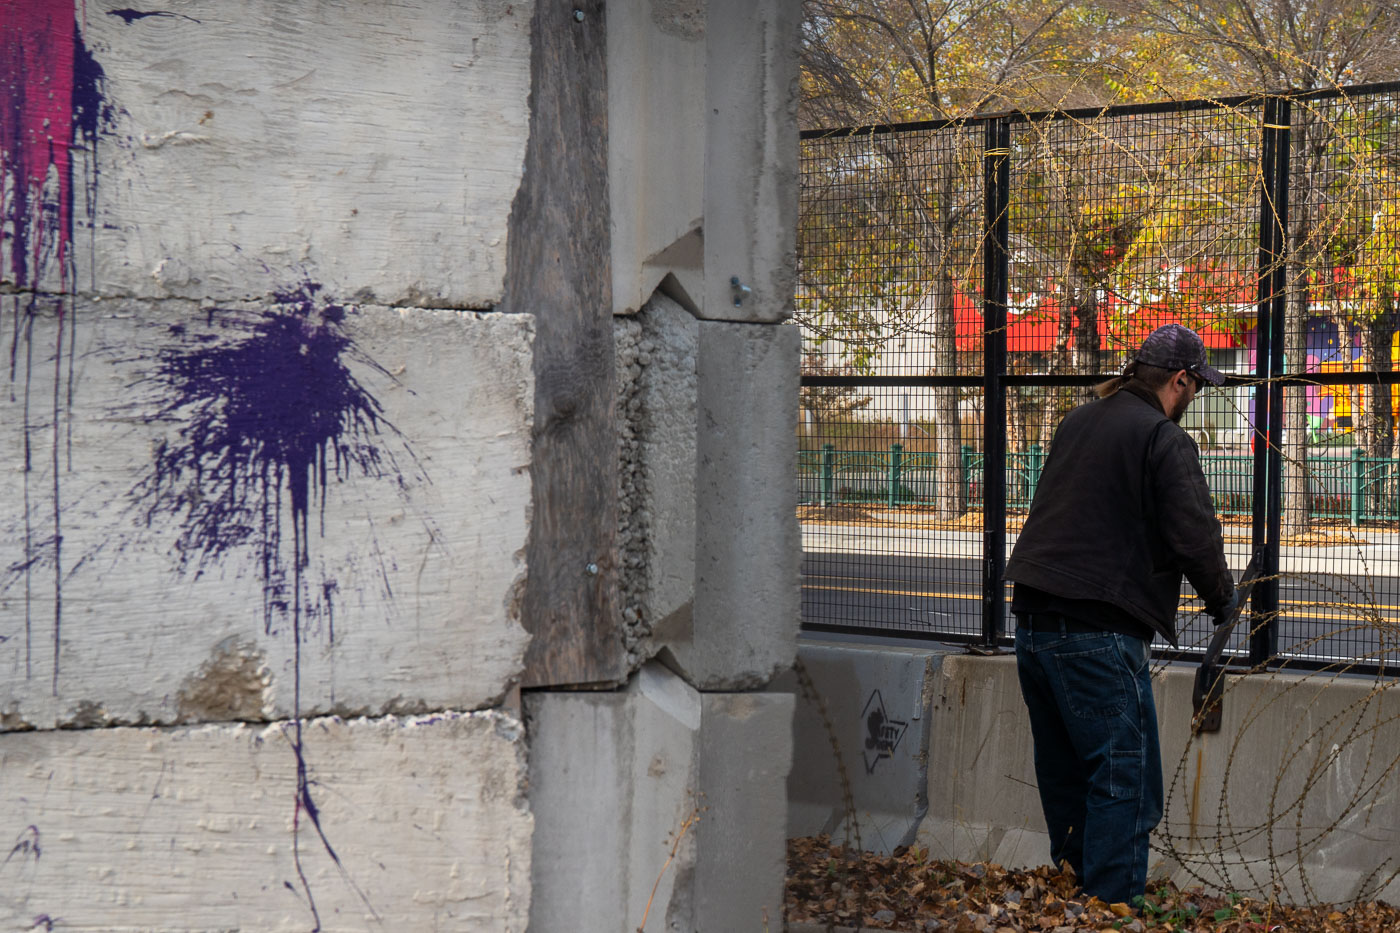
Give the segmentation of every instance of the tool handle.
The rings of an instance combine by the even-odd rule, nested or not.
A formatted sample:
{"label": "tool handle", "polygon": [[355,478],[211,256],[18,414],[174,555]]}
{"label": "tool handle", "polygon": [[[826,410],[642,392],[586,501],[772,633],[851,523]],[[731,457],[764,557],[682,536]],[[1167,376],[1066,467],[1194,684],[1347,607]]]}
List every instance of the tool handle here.
{"label": "tool handle", "polygon": [[1253,553],[1238,586],[1236,604],[1225,620],[1218,624],[1195,676],[1192,695],[1194,716],[1193,732],[1218,732],[1221,722],[1220,702],[1223,691],[1224,666],[1220,664],[1220,659],[1232,633],[1242,614],[1254,586],[1260,578],[1263,559],[1263,547]]}

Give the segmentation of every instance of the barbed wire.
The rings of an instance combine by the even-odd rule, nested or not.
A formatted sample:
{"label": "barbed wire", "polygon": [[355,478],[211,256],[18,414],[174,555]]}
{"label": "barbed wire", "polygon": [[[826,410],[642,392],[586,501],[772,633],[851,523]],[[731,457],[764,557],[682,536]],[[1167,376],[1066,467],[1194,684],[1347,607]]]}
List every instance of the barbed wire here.
{"label": "barbed wire", "polygon": [[[828,739],[840,787],[843,816],[840,824],[846,828],[846,845],[848,854],[852,843],[857,854],[863,850],[858,819],[849,773],[846,767],[836,729],[827,709],[825,701],[801,658],[794,658],[793,669],[799,685],[800,696],[812,706],[821,722]],[[864,889],[857,887],[854,915],[850,920],[852,926],[860,928],[863,921],[865,906]],[[852,863],[848,855],[843,855],[840,865],[843,882],[849,889],[852,876]],[[834,912],[828,924],[828,931],[835,931],[835,917]]]}

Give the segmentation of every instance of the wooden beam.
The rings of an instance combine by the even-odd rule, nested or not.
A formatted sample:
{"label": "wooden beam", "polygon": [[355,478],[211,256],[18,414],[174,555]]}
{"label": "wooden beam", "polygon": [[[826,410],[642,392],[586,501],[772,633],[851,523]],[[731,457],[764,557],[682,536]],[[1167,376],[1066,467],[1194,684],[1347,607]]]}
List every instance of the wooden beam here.
{"label": "wooden beam", "polygon": [[527,653],[522,687],[618,683],[626,674],[617,605],[617,446],[607,167],[606,27],[601,0],[540,0],[532,22],[530,125],[522,183],[513,207],[508,234],[505,310],[535,315],[534,370],[536,380],[532,464],[533,515],[527,552],[528,578],[522,602],[522,624],[534,636]]}

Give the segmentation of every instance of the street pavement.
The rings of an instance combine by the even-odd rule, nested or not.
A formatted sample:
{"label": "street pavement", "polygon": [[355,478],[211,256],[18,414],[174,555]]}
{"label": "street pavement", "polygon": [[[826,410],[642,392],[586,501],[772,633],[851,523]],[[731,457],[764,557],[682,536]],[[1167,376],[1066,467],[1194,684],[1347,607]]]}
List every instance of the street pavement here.
{"label": "street pavement", "polygon": [[[981,628],[981,566],[982,536],[979,532],[878,525],[803,524],[803,622],[866,629],[873,633],[931,638],[977,636]],[[1361,528],[1351,541],[1281,548],[1279,653],[1314,663],[1396,663],[1400,658],[1400,535]],[[1178,621],[1182,648],[1201,647],[1214,630],[1190,588],[1185,585]],[[1227,559],[1238,577],[1249,558],[1248,541],[1228,539],[1233,529],[1227,529]],[[1232,654],[1244,651],[1244,625],[1232,642]],[[1006,550],[1010,554],[1017,536],[1008,534]]]}

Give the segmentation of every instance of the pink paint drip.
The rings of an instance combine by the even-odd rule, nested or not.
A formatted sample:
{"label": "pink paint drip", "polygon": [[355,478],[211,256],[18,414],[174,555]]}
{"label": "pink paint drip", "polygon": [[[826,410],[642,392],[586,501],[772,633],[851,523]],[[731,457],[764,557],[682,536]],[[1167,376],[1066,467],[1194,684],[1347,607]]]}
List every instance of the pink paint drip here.
{"label": "pink paint drip", "polygon": [[57,261],[66,285],[72,240],[73,181],[70,148],[73,144],[76,28],[73,0],[7,0],[0,4],[0,179],[4,186],[3,218],[5,239],[10,240],[7,266],[0,275],[20,287],[34,286],[47,259]]}
{"label": "pink paint drip", "polygon": [[[24,461],[23,496],[26,678],[31,675],[32,569],[42,558],[53,569],[53,693],[57,696],[62,616],[62,539],[61,451],[67,446],[70,470],[75,323],[72,306],[75,149],[95,150],[104,109],[101,94],[103,71],[82,43],[73,0],[0,0],[0,279],[20,290],[11,300],[12,331],[8,341],[10,402],[21,402]],[[41,492],[37,463],[39,427],[32,419],[38,400],[32,391],[35,349],[32,338],[34,321],[51,307],[55,315],[52,388],[47,432],[50,436],[49,477]],[[90,222],[97,172],[95,161],[84,179]],[[52,526],[44,534],[36,523],[44,512]],[[22,368],[23,389],[15,391]]]}

